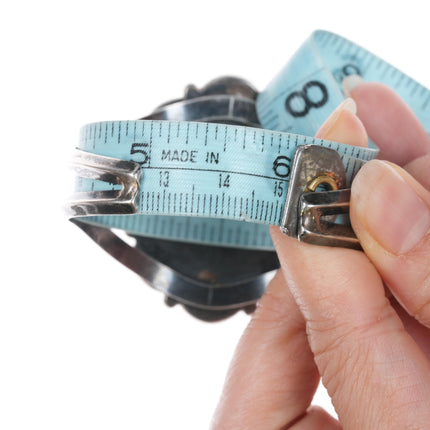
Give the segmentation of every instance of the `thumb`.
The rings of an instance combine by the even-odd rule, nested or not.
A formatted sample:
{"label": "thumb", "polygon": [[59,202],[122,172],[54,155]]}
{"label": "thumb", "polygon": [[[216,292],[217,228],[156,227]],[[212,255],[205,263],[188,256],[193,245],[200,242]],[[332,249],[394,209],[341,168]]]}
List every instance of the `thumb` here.
{"label": "thumb", "polygon": [[398,301],[404,306],[408,313],[430,329],[430,193],[405,171],[392,163],[376,160],[367,164],[361,169],[353,183],[351,197],[351,221],[363,248]]}
{"label": "thumb", "polygon": [[[271,233],[287,284],[305,319],[309,343],[318,368],[343,427],[351,429],[361,429],[392,428],[394,421],[397,428],[423,428],[420,424],[430,422],[430,365],[420,349],[405,330],[400,319],[385,295],[384,285],[378,273],[364,253],[348,249],[321,247],[299,242],[282,234],[279,229],[271,227]],[[321,130],[318,137],[345,143],[359,145],[366,142],[366,135],[359,119],[344,104],[341,110],[334,113]]]}

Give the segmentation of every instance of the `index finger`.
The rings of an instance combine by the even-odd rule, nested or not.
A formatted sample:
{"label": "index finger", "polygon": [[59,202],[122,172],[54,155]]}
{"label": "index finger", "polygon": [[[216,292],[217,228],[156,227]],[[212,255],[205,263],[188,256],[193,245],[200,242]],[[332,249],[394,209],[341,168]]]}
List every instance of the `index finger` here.
{"label": "index finger", "polygon": [[379,158],[393,162],[398,165],[403,166],[416,159],[430,153],[430,137],[414,113],[395,91],[383,84],[371,82],[365,82],[359,77],[355,75],[346,78],[343,84],[346,91],[355,101],[357,105],[357,115],[364,125],[370,138],[380,149]]}

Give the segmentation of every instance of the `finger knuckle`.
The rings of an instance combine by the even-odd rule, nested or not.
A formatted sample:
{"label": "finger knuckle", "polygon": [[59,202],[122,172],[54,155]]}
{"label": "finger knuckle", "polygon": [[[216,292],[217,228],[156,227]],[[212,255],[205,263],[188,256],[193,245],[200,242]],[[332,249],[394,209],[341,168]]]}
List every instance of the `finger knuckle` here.
{"label": "finger knuckle", "polygon": [[421,275],[418,281],[418,285],[412,299],[413,303],[411,309],[413,316],[420,322],[426,326],[430,327],[430,262],[430,255],[428,255],[425,263],[420,271]]}
{"label": "finger knuckle", "polygon": [[424,325],[428,327],[430,327],[430,296],[425,303],[421,304],[420,305],[415,311],[413,316],[420,322]]}

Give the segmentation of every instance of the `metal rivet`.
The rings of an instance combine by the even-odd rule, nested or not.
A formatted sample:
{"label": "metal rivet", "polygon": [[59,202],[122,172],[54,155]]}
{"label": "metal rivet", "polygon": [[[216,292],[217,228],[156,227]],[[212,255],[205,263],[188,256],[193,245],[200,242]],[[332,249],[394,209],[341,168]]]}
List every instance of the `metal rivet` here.
{"label": "metal rivet", "polygon": [[329,186],[331,190],[338,190],[339,188],[338,181],[333,175],[327,174],[322,174],[318,176],[313,178],[308,182],[304,191],[307,192],[315,192],[319,185],[325,184]]}

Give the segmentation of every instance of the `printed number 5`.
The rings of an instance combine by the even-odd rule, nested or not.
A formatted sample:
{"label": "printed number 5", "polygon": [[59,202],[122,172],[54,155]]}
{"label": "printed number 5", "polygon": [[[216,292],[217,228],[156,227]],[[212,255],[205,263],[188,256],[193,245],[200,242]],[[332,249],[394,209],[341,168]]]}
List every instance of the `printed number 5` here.
{"label": "printed number 5", "polygon": [[133,143],[130,150],[130,154],[143,154],[143,161],[135,161],[142,165],[146,164],[149,160],[149,157],[147,149],[149,145],[147,144],[149,143]]}

